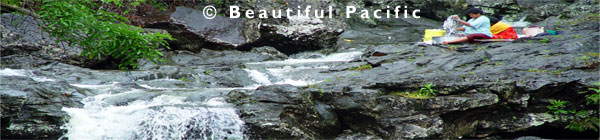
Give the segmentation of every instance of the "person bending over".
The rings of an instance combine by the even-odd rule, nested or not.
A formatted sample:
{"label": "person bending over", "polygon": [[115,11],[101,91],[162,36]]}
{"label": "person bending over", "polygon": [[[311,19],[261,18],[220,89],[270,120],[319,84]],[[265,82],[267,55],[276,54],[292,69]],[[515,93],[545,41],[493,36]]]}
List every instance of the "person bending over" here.
{"label": "person bending over", "polygon": [[518,36],[513,27],[512,28],[509,24],[502,22],[500,22],[499,19],[498,19],[494,17],[489,17],[491,25],[492,25],[490,28],[490,32],[493,34],[492,39],[517,39],[518,37]]}
{"label": "person bending over", "polygon": [[483,15],[483,11],[481,9],[477,8],[471,8],[466,11],[466,13],[471,19],[467,22],[460,20],[458,16],[453,16],[452,18],[456,20],[465,26],[455,29],[459,31],[464,31],[467,36],[466,37],[462,37],[451,41],[445,41],[441,43],[445,45],[447,44],[458,43],[466,42],[475,43],[475,39],[490,39],[492,38],[492,34],[490,31],[490,19],[487,17]]}

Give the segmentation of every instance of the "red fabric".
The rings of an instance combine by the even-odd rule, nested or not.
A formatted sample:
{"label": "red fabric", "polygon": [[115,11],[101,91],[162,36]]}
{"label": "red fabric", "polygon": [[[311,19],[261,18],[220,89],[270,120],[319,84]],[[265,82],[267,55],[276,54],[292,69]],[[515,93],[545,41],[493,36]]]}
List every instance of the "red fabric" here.
{"label": "red fabric", "polygon": [[490,39],[492,38],[484,34],[478,33],[474,33],[476,34],[471,34],[467,35],[468,41],[470,43],[476,43],[478,42],[474,40],[477,39]]}
{"label": "red fabric", "polygon": [[493,39],[517,39],[518,37],[518,36],[514,29],[512,28],[514,27],[509,27],[509,28],[497,34],[494,34],[492,38]]}

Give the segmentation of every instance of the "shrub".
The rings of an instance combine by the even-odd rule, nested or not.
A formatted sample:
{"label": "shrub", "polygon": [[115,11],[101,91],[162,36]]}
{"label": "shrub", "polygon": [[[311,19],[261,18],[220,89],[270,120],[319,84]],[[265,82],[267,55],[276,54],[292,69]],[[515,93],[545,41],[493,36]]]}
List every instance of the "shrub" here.
{"label": "shrub", "polygon": [[364,65],[358,66],[350,68],[348,69],[351,70],[362,71],[363,70],[372,69],[373,68],[372,65],[368,64],[366,64]]}
{"label": "shrub", "polygon": [[110,56],[120,61],[119,69],[137,68],[137,59],[147,59],[155,63],[163,60],[163,55],[158,49],[159,45],[167,47],[167,40],[174,40],[169,34],[153,33],[145,33],[142,28],[126,24],[127,19],[115,13],[104,11],[100,5],[104,4],[118,6],[129,5],[138,5],[147,0],[131,0],[126,3],[122,0],[113,0],[91,1],[50,0],[46,1],[35,1],[24,4],[27,2],[18,2],[6,1],[10,4],[20,4],[27,5],[37,13],[24,13],[40,18],[43,22],[42,27],[45,31],[49,32],[51,36],[56,38],[59,45],[78,46],[83,48],[82,54],[91,58],[99,58]]}
{"label": "shrub", "polygon": [[[547,106],[548,112],[553,114],[558,117],[560,114],[572,116],[568,121],[571,121],[565,128],[573,131],[582,132],[588,130],[593,130],[597,132],[600,125],[600,120],[596,111],[594,110],[565,110],[567,101],[556,100],[550,103],[552,104]],[[599,102],[600,96],[600,88],[590,88],[589,92],[592,92],[592,94],[585,95],[586,105],[594,105],[596,109]],[[600,86],[600,83],[596,83],[597,86]]]}
{"label": "shrub", "polygon": [[404,97],[418,99],[422,99],[431,98],[436,96],[436,90],[434,89],[435,85],[430,83],[431,84],[427,84],[423,85],[423,87],[416,91],[412,92],[407,91],[401,92],[403,91],[392,92],[393,95],[403,96]]}

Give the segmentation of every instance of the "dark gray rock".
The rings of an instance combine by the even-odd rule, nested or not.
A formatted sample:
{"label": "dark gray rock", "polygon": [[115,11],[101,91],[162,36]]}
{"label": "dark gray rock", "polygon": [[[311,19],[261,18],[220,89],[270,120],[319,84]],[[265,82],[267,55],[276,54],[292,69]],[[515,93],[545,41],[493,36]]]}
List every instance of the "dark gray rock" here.
{"label": "dark gray rock", "polygon": [[262,47],[253,48],[251,51],[251,52],[257,53],[265,55],[268,55],[272,57],[272,58],[268,60],[278,60],[287,59],[288,57],[288,56],[278,51],[276,48],[268,46],[264,46]]}
{"label": "dark gray rock", "polygon": [[[343,32],[344,23],[339,20],[323,20],[316,18],[307,18],[295,16],[289,17],[283,17],[279,19],[270,18],[266,19],[231,18],[223,16],[217,16],[213,19],[207,19],[200,10],[184,7],[177,7],[173,13],[164,15],[170,19],[158,18],[154,21],[143,22],[145,27],[165,29],[178,40],[171,43],[171,48],[187,50],[195,52],[199,52],[203,48],[223,50],[237,49],[244,50],[249,50],[250,48],[262,46],[271,46],[276,48],[283,53],[288,54],[296,53],[301,51],[314,50],[331,47],[337,39],[337,36]],[[288,6],[278,2],[274,7],[264,5],[271,5],[274,3],[266,4],[262,1],[252,3],[244,2],[235,4],[242,7],[240,9],[267,10],[279,9],[283,6]],[[322,6],[317,8],[324,8],[326,4],[332,2],[316,1],[301,2],[303,3],[292,2],[289,6],[301,5]]]}
{"label": "dark gray rock", "polygon": [[26,68],[36,66],[38,62],[19,61],[24,59],[11,59],[17,57],[33,57],[40,58],[36,61],[43,60],[51,60],[85,67],[89,67],[104,61],[105,60],[91,59],[81,55],[82,49],[77,46],[70,46],[65,42],[56,42],[56,39],[52,37],[40,27],[41,21],[30,16],[26,15],[20,15],[8,13],[3,13],[0,18],[1,22],[0,26],[1,40],[0,51],[3,57],[9,57],[10,59],[3,59],[2,64],[5,65],[14,65],[13,68]]}
{"label": "dark gray rock", "polygon": [[289,85],[273,85],[260,87],[256,91],[233,90],[227,94],[227,101],[235,104],[240,112],[240,116],[246,123],[251,138],[256,139],[279,138],[287,139],[288,138],[331,138],[337,135],[340,127],[340,123],[336,114],[329,105],[311,101],[312,95],[309,93],[299,91],[296,87]]}
{"label": "dark gray rock", "polygon": [[2,138],[9,139],[56,139],[64,134],[64,130],[60,128],[67,120],[68,115],[60,109],[64,107],[79,107],[83,106],[79,101],[88,95],[79,89],[70,85],[64,81],[60,82],[40,82],[28,77],[20,76],[2,76],[2,81],[0,84],[0,96],[2,100],[1,108],[2,110]]}
{"label": "dark gray rock", "polygon": [[[254,42],[261,36],[258,33],[258,23],[254,20],[250,20],[243,18],[239,18],[235,19],[221,16],[217,16],[212,19],[207,19],[204,15],[203,11],[185,7],[177,7],[175,11],[170,15],[170,19],[168,22],[169,26],[176,28],[178,30],[168,30],[173,36],[179,40],[172,48],[179,49],[183,49],[193,51],[198,51],[202,48],[221,49],[234,49]],[[151,24],[150,27],[157,26]],[[157,24],[165,24],[163,23],[154,23]]]}

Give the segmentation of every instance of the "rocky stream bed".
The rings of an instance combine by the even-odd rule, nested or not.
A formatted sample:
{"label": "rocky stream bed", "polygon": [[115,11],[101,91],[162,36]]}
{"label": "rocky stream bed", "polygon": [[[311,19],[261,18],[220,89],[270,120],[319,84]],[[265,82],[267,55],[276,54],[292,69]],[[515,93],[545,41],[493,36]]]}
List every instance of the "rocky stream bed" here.
{"label": "rocky stream bed", "polygon": [[[469,1],[465,4],[486,7],[488,11],[519,17],[528,14],[532,25],[564,30],[561,35],[524,38],[509,42],[441,46],[419,45],[424,29],[441,28],[441,20],[452,13],[461,13],[465,3],[444,2],[434,3],[414,1],[347,1],[310,1],[285,3],[290,7],[310,4],[314,7],[332,5],[355,4],[365,9],[373,9],[392,4],[406,4],[419,8],[441,6],[454,7],[442,10],[423,10],[422,19],[309,19],[293,17],[278,20],[270,19],[232,19],[218,16],[213,20],[204,19],[194,7],[183,4],[169,12],[137,19],[149,31],[168,32],[179,40],[170,42],[172,49],[163,51],[168,62],[157,64],[141,60],[139,69],[128,71],[115,70],[115,61],[110,59],[97,60],[79,56],[81,49],[58,44],[38,27],[39,19],[2,12],[0,28],[2,37],[0,69],[1,124],[2,138],[33,139],[369,139],[510,138],[528,139],[551,138],[599,138],[596,131],[573,132],[563,128],[570,123],[567,115],[558,117],[549,113],[546,107],[554,100],[569,101],[568,109],[591,109],[594,116],[598,116],[598,105],[586,105],[584,97],[600,78],[598,1],[579,0],[555,3],[538,3],[499,1],[488,3]],[[408,98],[393,93],[418,90],[426,84],[435,84],[436,97],[422,99]],[[227,4],[237,4],[247,8],[278,8],[283,4],[260,1],[254,3],[239,1]],[[568,9],[561,12],[540,14],[545,9],[557,8]]]}

